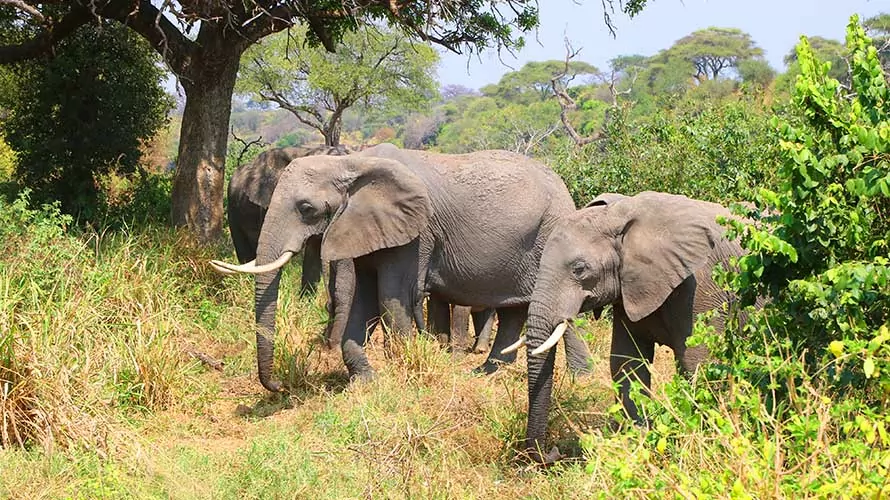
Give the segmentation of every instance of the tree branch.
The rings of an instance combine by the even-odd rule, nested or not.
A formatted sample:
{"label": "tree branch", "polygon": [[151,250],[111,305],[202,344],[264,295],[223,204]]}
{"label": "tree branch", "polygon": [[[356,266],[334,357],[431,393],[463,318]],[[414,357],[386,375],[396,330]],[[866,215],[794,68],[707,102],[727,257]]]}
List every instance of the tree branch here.
{"label": "tree branch", "polygon": [[561,109],[560,114],[560,118],[564,127],[569,135],[578,147],[582,147],[595,141],[602,139],[602,133],[598,132],[592,136],[584,137],[579,134],[569,120],[568,113],[577,109],[577,104],[568,94],[565,88],[559,83],[569,72],[570,61],[580,52],[581,48],[574,50],[571,45],[570,41],[566,37],[565,42],[566,52],[565,65],[562,72],[551,77],[551,88],[559,103]]}
{"label": "tree branch", "polygon": [[46,19],[42,13],[38,9],[27,3],[22,0],[0,0],[0,5],[6,4],[23,11],[29,14],[41,23],[45,23]]}
{"label": "tree branch", "polygon": [[163,15],[162,9],[170,5],[170,1],[165,1],[160,9],[151,4],[150,0],[141,0],[134,6],[132,2],[125,0],[112,0],[99,13],[104,16],[118,21],[127,25],[147,39],[151,45],[162,57],[174,73],[181,77],[185,76],[196,45],[184,35],[168,18]]}
{"label": "tree branch", "polygon": [[35,58],[51,52],[56,43],[68,36],[81,26],[88,23],[93,18],[89,11],[78,6],[73,6],[71,10],[58,22],[47,26],[33,38],[24,42],[13,45],[0,46],[0,64],[7,64]]}
{"label": "tree branch", "polygon": [[234,126],[230,127],[230,132],[233,138],[243,146],[237,157],[235,165],[239,167],[242,163],[243,155],[254,145],[268,146],[270,144],[262,141],[262,136],[259,136],[258,138],[251,141],[246,141],[235,134],[234,130]]}

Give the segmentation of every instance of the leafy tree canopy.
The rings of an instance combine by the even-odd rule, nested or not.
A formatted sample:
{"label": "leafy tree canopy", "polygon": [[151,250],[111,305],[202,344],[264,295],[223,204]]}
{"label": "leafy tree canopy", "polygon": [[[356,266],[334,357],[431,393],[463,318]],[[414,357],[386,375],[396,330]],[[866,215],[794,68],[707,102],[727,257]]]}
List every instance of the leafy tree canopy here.
{"label": "leafy tree canopy", "polygon": [[570,61],[567,72],[565,62],[557,60],[526,63],[520,70],[506,73],[497,84],[485,86],[481,90],[484,95],[511,102],[531,102],[549,99],[552,95],[551,80],[554,76],[561,75],[561,82],[564,87],[576,77],[586,75],[594,75],[599,73],[597,68],[587,63],[578,61]]}
{"label": "leafy tree canopy", "polygon": [[165,122],[167,109],[173,104],[159,83],[163,73],[151,48],[136,34],[120,25],[100,23],[82,27],[58,46],[54,58],[20,65],[6,75],[14,81],[17,93],[6,95],[4,105],[9,107],[9,115],[3,126],[8,143],[17,153],[18,167],[16,175],[20,182],[34,191],[35,195],[46,200],[60,200],[64,209],[70,212],[80,212],[94,208],[99,200],[95,176],[112,171],[133,172],[139,167],[141,143],[152,137]]}
{"label": "leafy tree canopy", "polygon": [[356,105],[378,108],[397,108],[408,111],[420,109],[436,96],[435,70],[439,55],[428,45],[411,42],[403,33],[388,29],[371,29],[344,34],[342,45],[333,54],[320,47],[312,47],[307,44],[308,29],[300,27],[275,35],[256,45],[245,53],[236,89],[255,98],[274,102],[295,115],[299,121],[319,131],[324,137],[327,145],[338,146],[343,113],[349,108]]}
{"label": "leafy tree canopy", "polygon": [[750,35],[738,29],[711,27],[706,29],[696,31],[677,41],[663,56],[667,58],[675,57],[692,63],[695,68],[695,78],[700,81],[718,78],[723,71],[730,68],[737,68],[738,63],[742,61],[762,57],[763,53],[762,49],[756,46]]}

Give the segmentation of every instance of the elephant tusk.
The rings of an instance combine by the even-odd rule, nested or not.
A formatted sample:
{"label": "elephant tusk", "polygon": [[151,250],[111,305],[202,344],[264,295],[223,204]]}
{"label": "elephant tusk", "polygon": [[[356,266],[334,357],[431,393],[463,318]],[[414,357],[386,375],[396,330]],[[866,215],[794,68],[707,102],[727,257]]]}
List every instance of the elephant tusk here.
{"label": "elephant tusk", "polygon": [[[219,273],[226,275],[231,275],[240,274],[236,271],[234,271],[222,266],[216,261],[209,261],[212,268]],[[255,266],[255,260],[249,262],[244,264],[246,266]]]}
{"label": "elephant tusk", "polygon": [[529,354],[537,356],[547,351],[556,345],[565,333],[568,327],[568,322],[563,320],[553,331],[548,339]]}
{"label": "elephant tusk", "polygon": [[517,342],[501,350],[501,354],[508,354],[516,351],[524,345],[526,344],[526,336],[524,335],[519,338]]}
{"label": "elephant tusk", "polygon": [[214,268],[218,266],[229,271],[255,274],[259,274],[277,270],[289,261],[289,260],[295,253],[291,251],[286,251],[277,259],[270,263],[259,266],[254,261],[241,265],[237,265],[215,260],[209,261]]}

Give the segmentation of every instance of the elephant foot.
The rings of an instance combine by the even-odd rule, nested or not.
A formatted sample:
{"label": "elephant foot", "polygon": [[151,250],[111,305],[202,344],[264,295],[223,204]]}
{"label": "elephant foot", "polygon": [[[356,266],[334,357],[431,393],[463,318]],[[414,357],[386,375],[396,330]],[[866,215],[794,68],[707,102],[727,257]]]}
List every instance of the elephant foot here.
{"label": "elephant foot", "polygon": [[375,378],[375,374],[373,370],[367,370],[369,371],[364,371],[350,374],[349,379],[350,384],[357,383],[355,384],[367,383],[371,382]]}
{"label": "elephant foot", "polygon": [[489,375],[494,373],[499,370],[503,362],[498,361],[486,360],[483,364],[473,370],[473,373],[476,374]]}
{"label": "elephant foot", "polygon": [[550,466],[566,457],[560,452],[557,446],[554,445],[547,453],[542,455],[537,448],[530,448],[526,450],[525,454],[531,462],[545,466]]}
{"label": "elephant foot", "polygon": [[489,352],[491,347],[488,343],[478,343],[473,346],[471,350],[473,353],[480,354]]}

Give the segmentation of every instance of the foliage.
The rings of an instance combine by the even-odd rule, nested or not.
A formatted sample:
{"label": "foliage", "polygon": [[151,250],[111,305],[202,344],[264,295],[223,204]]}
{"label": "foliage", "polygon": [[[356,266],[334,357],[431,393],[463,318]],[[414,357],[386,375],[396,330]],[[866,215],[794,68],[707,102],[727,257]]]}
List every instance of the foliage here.
{"label": "foliage", "polygon": [[577,77],[598,75],[599,70],[591,64],[579,61],[570,61],[567,69],[565,61],[550,60],[539,62],[534,61],[526,63],[520,70],[505,73],[497,83],[480,88],[483,95],[495,98],[502,102],[507,102],[519,104],[527,104],[552,99],[551,79],[562,74],[558,81],[563,89]]}
{"label": "foliage", "polygon": [[[750,453],[746,467],[725,478],[746,493],[765,476],[774,478],[773,490],[788,495],[879,497],[890,493],[887,477],[890,472],[890,422],[885,411],[890,385],[890,266],[888,255],[890,192],[890,88],[875,49],[854,15],[848,25],[846,42],[851,70],[850,90],[829,75],[829,64],[821,62],[804,36],[797,48],[799,71],[789,115],[774,118],[781,161],[776,189],[761,188],[755,197],[756,208],[739,211],[755,220],[752,226],[739,221],[727,222],[748,252],[731,270],[717,270],[718,278],[751,305],[758,295],[771,299],[760,308],[747,307],[729,323],[725,332],[713,332],[700,323],[691,344],[705,342],[718,361],[704,370],[697,384],[676,380],[665,390],[669,400],[648,406],[654,430],[645,437],[657,453],[671,456],[683,452],[682,435],[706,428],[719,436],[727,453]],[[780,471],[810,471],[792,479]]]}
{"label": "foliage", "polygon": [[710,79],[717,79],[724,70],[735,68],[743,61],[762,57],[764,51],[756,46],[749,34],[734,28],[725,28],[711,27],[706,29],[696,31],[677,41],[663,56],[668,57],[675,57],[691,63],[695,69],[694,77],[700,82]]}
{"label": "foliage", "polygon": [[5,140],[2,134],[0,134],[0,182],[5,182],[11,179],[16,167],[16,154]]}
{"label": "foliage", "polygon": [[890,13],[882,13],[862,21],[863,25],[872,39],[874,44],[878,51],[878,56],[885,70],[890,69]]}
{"label": "foliage", "polygon": [[341,45],[335,54],[320,47],[306,47],[308,28],[300,27],[268,38],[244,53],[237,90],[254,98],[274,102],[295,115],[299,121],[319,131],[325,138],[325,144],[336,146],[339,142],[342,115],[346,109],[358,105],[366,109],[377,108],[399,109],[403,112],[421,109],[436,95],[435,69],[439,56],[430,46],[412,42],[403,34],[393,30],[368,30],[345,34]]}
{"label": "foliage", "polygon": [[95,217],[100,192],[95,177],[114,171],[126,174],[137,170],[141,157],[141,145],[156,133],[164,123],[171,101],[159,83],[162,75],[157,58],[145,42],[125,27],[108,23],[85,26],[59,46],[56,55],[48,61],[23,64],[14,71],[19,91],[11,107],[11,113],[4,125],[7,143],[17,152],[18,164],[16,175],[20,183],[33,189],[34,196],[42,200],[60,200],[66,213],[80,213],[87,218]]}
{"label": "foliage", "polygon": [[565,181],[577,205],[582,206],[602,192],[613,192],[631,195],[644,190],[652,190],[683,194],[695,198],[719,202],[731,202],[750,198],[758,186],[772,186],[774,173],[769,165],[773,156],[774,135],[769,125],[771,112],[755,99],[742,98],[733,100],[696,102],[690,99],[673,110],[660,110],[648,116],[634,119],[630,105],[626,104],[612,111],[606,123],[602,139],[579,150],[571,147],[551,152],[549,162]]}

